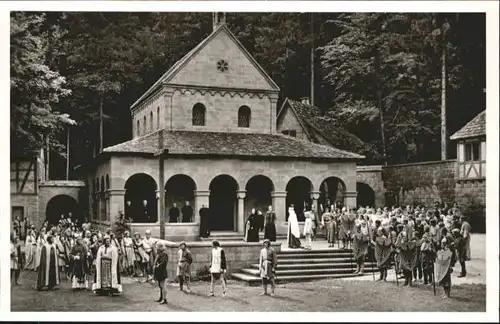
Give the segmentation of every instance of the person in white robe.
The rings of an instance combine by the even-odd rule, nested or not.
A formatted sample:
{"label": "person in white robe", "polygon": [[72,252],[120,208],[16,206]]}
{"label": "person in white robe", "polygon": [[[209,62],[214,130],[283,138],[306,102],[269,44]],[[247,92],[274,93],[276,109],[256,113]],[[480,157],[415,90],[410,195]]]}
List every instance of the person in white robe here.
{"label": "person in white robe", "polygon": [[288,221],[287,242],[289,248],[301,248],[300,235],[300,230],[296,213],[295,212],[293,205],[291,205],[288,210],[289,214]]}
{"label": "person in white robe", "polygon": [[110,244],[110,237],[106,235],[103,239],[103,244],[97,252],[97,256],[96,260],[94,282],[92,286],[92,290],[95,294],[104,295],[109,295],[113,296],[122,292],[122,287],[118,262],[119,259],[118,254],[118,250]]}

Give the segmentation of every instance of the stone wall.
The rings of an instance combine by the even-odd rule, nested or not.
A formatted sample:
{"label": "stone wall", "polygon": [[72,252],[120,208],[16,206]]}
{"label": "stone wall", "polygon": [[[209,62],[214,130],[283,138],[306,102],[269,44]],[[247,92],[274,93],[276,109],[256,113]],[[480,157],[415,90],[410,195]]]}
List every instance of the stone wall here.
{"label": "stone wall", "polygon": [[385,190],[395,195],[399,204],[411,204],[416,202],[427,205],[431,205],[436,201],[445,201],[450,202],[455,200],[455,190],[456,182],[455,177],[456,161],[438,161],[434,162],[430,162],[385,166],[383,169],[382,178]]}
{"label": "stone wall", "polygon": [[71,197],[80,204],[80,190],[85,187],[85,183],[81,181],[46,181],[40,183],[39,188],[39,196],[38,209],[38,215],[35,220],[36,225],[40,227],[46,218],[46,209],[48,204],[51,199],[59,195],[66,195]]}
{"label": "stone wall", "polygon": [[[383,206],[385,202],[384,187],[382,176],[383,170],[382,166],[357,166],[357,182],[366,184],[370,186],[373,190],[375,194],[375,206]],[[359,199],[359,192],[358,197]]]}
{"label": "stone wall", "polygon": [[[227,267],[227,274],[229,275],[249,266],[253,263],[258,263],[260,250],[262,249],[262,243],[226,242],[222,241],[221,246],[225,252]],[[211,242],[187,242],[188,248],[191,252],[193,257],[193,262],[191,268],[191,276],[195,279],[201,269],[205,267],[209,268],[211,255],[212,246]],[[168,267],[168,277],[171,281],[176,279],[179,243],[170,241],[163,241],[166,247],[169,258]],[[272,246],[278,254],[281,250],[281,243],[276,242],[272,242]]]}

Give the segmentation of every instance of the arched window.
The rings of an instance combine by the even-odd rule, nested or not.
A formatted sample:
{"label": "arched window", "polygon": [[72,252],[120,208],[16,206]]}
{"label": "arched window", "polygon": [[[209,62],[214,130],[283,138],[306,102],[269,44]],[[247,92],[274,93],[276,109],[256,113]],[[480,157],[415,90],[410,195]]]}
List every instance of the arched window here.
{"label": "arched window", "polygon": [[147,132],[147,119],[145,115],[143,118],[143,129],[144,127],[143,132],[143,134],[146,134]]}
{"label": "arched window", "polygon": [[151,110],[150,115],[150,130],[152,133],[153,129],[153,113]]}
{"label": "arched window", "polygon": [[157,107],[157,129],[161,128],[160,127],[160,107]]}
{"label": "arched window", "polygon": [[192,113],[192,125],[195,126],[205,126],[205,115],[206,109],[204,105],[200,103],[198,103],[193,106]]}
{"label": "arched window", "polygon": [[137,137],[141,136],[140,135],[140,121],[138,118],[137,123],[136,129]]}
{"label": "arched window", "polygon": [[250,127],[251,111],[249,107],[247,106],[241,106],[238,111],[238,127]]}

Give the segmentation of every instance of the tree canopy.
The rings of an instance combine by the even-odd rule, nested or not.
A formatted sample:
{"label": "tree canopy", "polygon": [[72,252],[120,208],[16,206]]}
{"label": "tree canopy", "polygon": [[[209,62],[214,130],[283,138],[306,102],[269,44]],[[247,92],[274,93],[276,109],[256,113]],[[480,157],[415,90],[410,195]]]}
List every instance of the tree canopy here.
{"label": "tree canopy", "polygon": [[[471,13],[449,14],[355,13],[351,14],[325,13],[313,14],[314,43],[311,36],[311,13],[230,13],[226,16],[229,28],[282,89],[280,99],[310,96],[310,53],[313,42],[315,50],[315,104],[323,110],[325,119],[342,126],[376,148],[388,163],[418,161],[424,159],[439,159],[441,75],[441,51],[444,43],[447,49],[448,103],[448,128],[450,134],[462,126],[477,113],[485,109],[485,15]],[[109,12],[33,13],[12,12],[11,17],[11,141],[17,149],[40,148],[47,137],[53,151],[62,154],[66,139],[66,125],[76,123],[71,138],[72,166],[87,163],[99,146],[100,111],[103,117],[103,146],[112,145],[131,139],[131,118],[129,106],[173,64],[194,47],[212,31],[211,13],[146,13],[138,12],[116,13]],[[53,159],[52,175],[57,178],[65,159]],[[381,163],[375,159],[365,163]]]}

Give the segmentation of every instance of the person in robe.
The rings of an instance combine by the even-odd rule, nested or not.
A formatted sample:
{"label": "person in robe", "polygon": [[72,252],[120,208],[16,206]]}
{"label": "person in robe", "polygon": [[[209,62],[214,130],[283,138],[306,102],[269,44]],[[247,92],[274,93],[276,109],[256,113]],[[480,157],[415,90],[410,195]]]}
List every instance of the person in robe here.
{"label": "person in robe", "polygon": [[145,233],[145,237],[143,240],[143,247],[145,251],[148,256],[149,261],[146,266],[146,281],[153,280],[154,280],[153,275],[153,273],[154,261],[156,257],[156,253],[155,242],[151,235],[151,232],[148,228]]}
{"label": "person in robe", "polygon": [[300,230],[296,214],[293,206],[292,204],[289,208],[288,212],[289,212],[288,220],[287,239],[287,243],[288,247],[293,249],[302,247],[300,240]]}
{"label": "person in robe", "polygon": [[15,232],[11,235],[10,244],[10,258],[11,280],[11,285],[19,285],[18,281],[21,271],[23,268],[23,260],[21,251],[21,247],[19,243],[19,238]]}
{"label": "person in robe", "polygon": [[179,222],[179,217],[180,213],[179,208],[178,208],[176,203],[174,202],[172,207],[169,210],[169,222],[171,223],[175,223]]}
{"label": "person in robe", "polygon": [[179,291],[183,291],[184,282],[186,285],[186,292],[189,293],[191,292],[190,288],[191,266],[193,260],[192,255],[187,246],[186,242],[182,242],[179,244],[178,257],[177,271],[177,275],[179,282]]}
{"label": "person in robe", "polygon": [[343,245],[343,249],[345,250],[350,242],[351,237],[351,233],[354,227],[355,220],[356,216],[355,214],[348,211],[346,207],[342,207],[342,213],[340,217],[340,226],[339,235]]}
{"label": "person in robe", "polygon": [[156,247],[157,251],[156,257],[154,263],[154,267],[153,271],[154,275],[154,279],[158,284],[160,292],[160,298],[156,301],[162,304],[167,304],[167,297],[166,280],[168,276],[168,272],[167,268],[168,264],[168,254],[166,253],[164,244],[161,242],[159,242]]}
{"label": "person in robe", "polygon": [[461,214],[460,218],[461,222],[460,233],[464,239],[465,251],[465,261],[467,261],[471,260],[471,251],[470,247],[471,237],[471,230],[472,230],[471,226],[467,220],[466,216]]}
{"label": "person in robe", "polygon": [[209,236],[210,235],[209,224],[209,210],[206,205],[202,205],[202,207],[199,211],[200,219],[200,237],[205,238]]}
{"label": "person in robe", "polygon": [[275,250],[271,246],[270,240],[264,239],[263,243],[263,247],[260,252],[259,265],[260,272],[260,276],[262,279],[262,283],[264,291],[261,295],[267,295],[267,287],[268,281],[271,285],[271,296],[274,296],[275,290],[275,271],[277,264],[277,258]]}
{"label": "person in robe", "polygon": [[111,232],[110,236],[111,244],[112,245],[116,248],[117,248],[119,256],[119,268],[121,274],[123,267],[123,262],[122,260],[123,256],[122,247],[119,240],[117,238],[115,234],[116,233]]}
{"label": "person in robe", "polygon": [[268,239],[269,241],[274,242],[276,241],[276,227],[275,225],[276,215],[274,211],[272,206],[269,206],[265,216],[264,233],[264,239]]}
{"label": "person in robe", "polygon": [[70,254],[71,264],[71,271],[72,289],[75,290],[88,289],[88,276],[90,272],[90,267],[92,263],[91,257],[92,257],[90,250],[83,244],[82,238],[78,238],[75,245],[72,249]]}
{"label": "person in robe", "polygon": [[35,261],[37,246],[36,238],[36,234],[34,229],[30,229],[27,234],[25,244],[25,252],[24,250],[25,256],[25,269],[33,271],[35,270]]}
{"label": "person in robe", "polygon": [[123,268],[129,275],[135,274],[135,268],[134,270],[136,258],[135,260],[134,243],[128,231],[125,231],[124,234],[121,244],[122,244],[123,258],[122,260],[123,264]]}
{"label": "person in robe", "polygon": [[253,208],[250,215],[245,223],[244,230],[245,236],[244,240],[247,242],[259,242],[259,225],[258,216],[255,208]]}
{"label": "person in robe", "polygon": [[426,225],[424,228],[424,233],[421,240],[420,252],[421,254],[421,260],[423,275],[424,285],[433,284],[434,263],[436,255],[433,242],[429,233],[430,226]]}
{"label": "person in robe", "polygon": [[421,254],[422,236],[421,232],[417,230],[415,230],[412,235],[415,242],[415,254],[416,252],[415,261],[415,265],[413,269],[413,279],[415,283],[422,283],[423,281],[423,269],[421,259]]}
{"label": "person in robe", "polygon": [[137,231],[134,235],[133,243],[134,247],[135,259],[135,277],[139,276],[139,272],[141,273],[143,277],[147,278],[147,266],[149,263],[149,257],[144,248],[143,240],[141,239],[140,235]]}
{"label": "person in robe", "polygon": [[303,231],[303,234],[305,238],[305,249],[307,249],[311,250],[312,248],[312,241],[314,222],[314,214],[310,211],[305,210],[304,213],[305,219]]}
{"label": "person in robe", "polygon": [[[353,257],[357,267],[354,274],[360,274],[360,275],[364,274],[364,264],[365,258],[367,254],[369,241],[369,236],[367,231],[362,231],[362,225],[360,222],[355,228],[353,235],[353,242],[352,247]],[[365,227],[366,229],[366,224]]]}
{"label": "person in robe", "polygon": [[310,210],[309,211],[311,217],[312,223],[312,229],[311,240],[314,241],[315,241],[318,233],[319,222],[317,210],[316,211],[315,205],[312,205]]}
{"label": "person in robe", "polygon": [[122,292],[122,286],[118,263],[119,261],[117,249],[111,245],[110,236],[103,236],[103,245],[98,248],[95,269],[94,282],[92,286],[92,290],[94,294],[103,295],[109,295],[113,296]]}
{"label": "person in robe", "polygon": [[50,290],[54,289],[60,283],[59,274],[58,257],[56,248],[54,242],[54,236],[49,235],[45,244],[42,246],[40,254],[40,264],[38,268],[38,272],[36,288],[39,292],[42,288],[46,287]]}
{"label": "person in robe", "polygon": [[182,222],[186,223],[190,223],[193,222],[193,218],[192,220],[193,214],[193,208],[190,206],[189,201],[186,201],[184,206],[183,206],[181,211],[182,213]]}
{"label": "person in robe", "polygon": [[37,244],[35,258],[35,270],[38,270],[38,268],[40,264],[41,255],[42,247],[47,243],[47,239],[46,228],[44,227],[43,226],[40,230],[40,231],[37,238]]}
{"label": "person in robe", "polygon": [[226,272],[227,267],[226,266],[226,260],[224,250],[220,247],[220,243],[215,239],[212,243],[213,248],[211,252],[210,265],[211,282],[210,287],[210,295],[211,297],[215,296],[214,287],[215,289],[215,281],[221,280],[222,292],[223,297],[227,296],[226,295],[226,284],[224,276]]}

